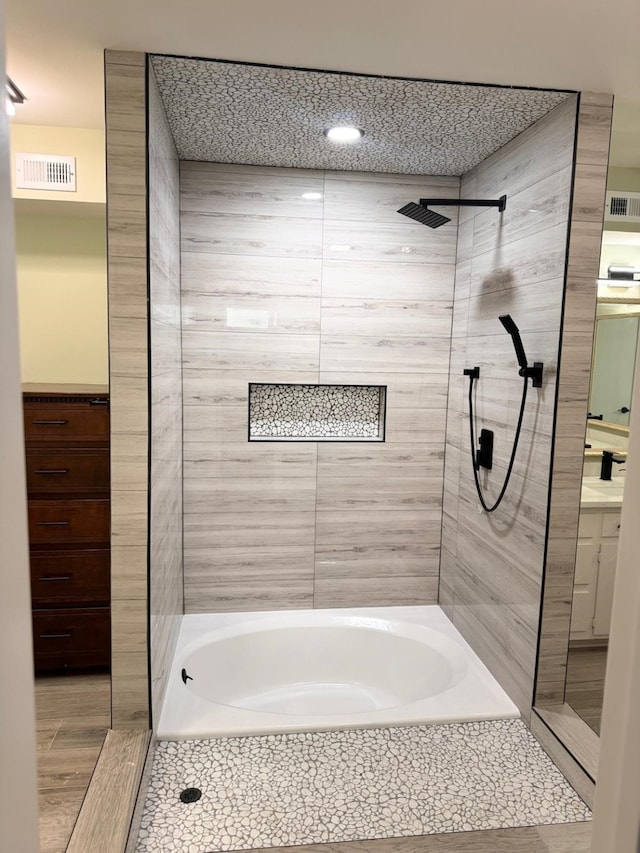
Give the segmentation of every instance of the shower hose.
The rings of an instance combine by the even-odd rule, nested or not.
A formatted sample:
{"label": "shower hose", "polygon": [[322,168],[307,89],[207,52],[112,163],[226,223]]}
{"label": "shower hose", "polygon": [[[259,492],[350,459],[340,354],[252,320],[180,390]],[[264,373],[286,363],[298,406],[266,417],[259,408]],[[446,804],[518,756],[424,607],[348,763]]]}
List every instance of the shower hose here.
{"label": "shower hose", "polygon": [[527,394],[528,377],[524,377],[521,403],[512,452],[504,482],[497,498],[493,505],[489,506],[485,500],[479,480],[474,425],[473,390],[475,377],[470,375],[469,392],[469,415],[471,450],[473,472],[476,489],[481,505],[486,512],[491,513],[497,509],[501,503],[509,483],[513,468],[521,431]]}

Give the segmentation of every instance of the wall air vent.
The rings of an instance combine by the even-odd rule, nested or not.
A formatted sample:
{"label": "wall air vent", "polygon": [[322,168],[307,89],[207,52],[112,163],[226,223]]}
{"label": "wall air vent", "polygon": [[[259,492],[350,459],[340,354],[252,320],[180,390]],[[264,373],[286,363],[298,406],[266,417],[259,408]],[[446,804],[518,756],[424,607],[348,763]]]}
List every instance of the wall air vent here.
{"label": "wall air vent", "polygon": [[605,219],[609,221],[615,221],[631,223],[640,223],[640,193],[636,192],[625,192],[611,191],[606,193],[606,200]]}
{"label": "wall air vent", "polygon": [[76,168],[75,157],[71,156],[50,155],[25,153],[16,153],[16,189],[76,192]]}

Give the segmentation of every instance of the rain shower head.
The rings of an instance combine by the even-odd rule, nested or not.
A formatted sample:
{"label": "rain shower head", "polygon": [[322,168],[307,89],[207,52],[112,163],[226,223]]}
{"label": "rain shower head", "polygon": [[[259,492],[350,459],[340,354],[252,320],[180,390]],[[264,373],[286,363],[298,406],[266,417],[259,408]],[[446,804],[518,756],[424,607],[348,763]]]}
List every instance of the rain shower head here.
{"label": "rain shower head", "polygon": [[437,213],[420,204],[410,202],[397,211],[397,212],[415,220],[434,229],[451,221],[450,218]]}
{"label": "rain shower head", "polygon": [[419,203],[410,202],[401,208],[397,212],[433,228],[437,228],[446,223],[451,221],[451,219],[429,209],[429,205],[442,206],[453,206],[457,207],[468,206],[496,207],[502,213],[506,208],[507,195],[502,195],[499,199],[483,200],[470,199],[424,198],[419,199]]}

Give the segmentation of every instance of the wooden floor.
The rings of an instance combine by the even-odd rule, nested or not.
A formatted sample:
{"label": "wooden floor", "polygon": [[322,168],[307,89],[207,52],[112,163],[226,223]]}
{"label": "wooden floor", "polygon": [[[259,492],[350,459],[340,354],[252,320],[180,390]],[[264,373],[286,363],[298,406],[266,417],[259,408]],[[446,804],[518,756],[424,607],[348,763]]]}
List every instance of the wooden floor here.
{"label": "wooden floor", "polygon": [[40,810],[40,853],[64,853],[77,817],[106,734],[110,724],[110,675],[90,674],[36,677],[36,694],[39,800]]}
{"label": "wooden floor", "polygon": [[579,823],[474,832],[453,833],[431,836],[388,839],[377,841],[348,842],[336,844],[317,844],[308,846],[268,848],[252,853],[590,853],[591,822]]}
{"label": "wooden floor", "polygon": [[565,700],[588,725],[599,735],[600,731],[607,655],[607,648],[571,648],[569,652]]}

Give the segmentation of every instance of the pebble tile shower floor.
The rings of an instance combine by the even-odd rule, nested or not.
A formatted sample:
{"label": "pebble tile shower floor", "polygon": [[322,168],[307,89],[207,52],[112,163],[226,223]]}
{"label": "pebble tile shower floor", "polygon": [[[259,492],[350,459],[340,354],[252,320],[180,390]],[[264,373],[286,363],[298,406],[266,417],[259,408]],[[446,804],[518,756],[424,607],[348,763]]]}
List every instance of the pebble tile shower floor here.
{"label": "pebble tile shower floor", "polygon": [[[210,853],[276,846],[313,844],[581,821],[589,819],[590,812],[519,719],[454,724],[280,735],[158,743],[136,853]],[[180,801],[181,790],[191,787],[202,789],[202,798],[186,805]]]}

